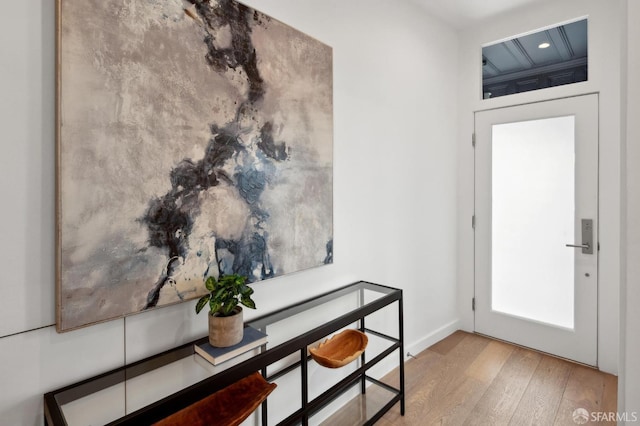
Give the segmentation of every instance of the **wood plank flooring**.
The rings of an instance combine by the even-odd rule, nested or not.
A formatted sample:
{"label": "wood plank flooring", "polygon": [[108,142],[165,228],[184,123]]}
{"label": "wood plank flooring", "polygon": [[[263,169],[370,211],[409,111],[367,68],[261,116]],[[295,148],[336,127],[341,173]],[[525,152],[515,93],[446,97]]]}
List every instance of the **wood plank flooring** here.
{"label": "wood plank flooring", "polygon": [[[616,412],[617,396],[617,378],[590,368],[482,336],[458,331],[424,351],[405,363],[406,415],[401,417],[398,403],[376,424],[383,426],[394,425],[481,425],[485,426],[502,425],[577,425],[573,418],[574,409],[583,408],[590,412]],[[355,404],[348,404],[325,423],[333,426],[361,424],[359,417],[363,410]],[[382,380],[387,383],[397,387],[397,372],[393,371]]]}

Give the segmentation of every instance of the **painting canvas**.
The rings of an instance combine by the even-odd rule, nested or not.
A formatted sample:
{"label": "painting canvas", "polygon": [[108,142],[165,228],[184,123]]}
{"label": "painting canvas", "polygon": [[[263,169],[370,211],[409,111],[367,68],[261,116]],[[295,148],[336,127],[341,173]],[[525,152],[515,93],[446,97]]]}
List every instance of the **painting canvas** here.
{"label": "painting canvas", "polygon": [[333,262],[332,144],[332,48],[265,14],[231,0],[58,0],[57,195],[57,329],[63,331],[202,296],[206,276],[234,273],[246,275],[252,283]]}

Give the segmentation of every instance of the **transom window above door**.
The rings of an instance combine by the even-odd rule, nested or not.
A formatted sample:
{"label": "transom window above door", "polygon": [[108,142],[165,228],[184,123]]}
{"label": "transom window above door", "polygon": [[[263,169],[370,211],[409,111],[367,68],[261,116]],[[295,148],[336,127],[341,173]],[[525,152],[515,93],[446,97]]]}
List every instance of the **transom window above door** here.
{"label": "transom window above door", "polygon": [[587,20],[586,18],[509,39],[489,44],[482,48],[482,98],[486,99],[562,85],[588,81],[588,43]]}

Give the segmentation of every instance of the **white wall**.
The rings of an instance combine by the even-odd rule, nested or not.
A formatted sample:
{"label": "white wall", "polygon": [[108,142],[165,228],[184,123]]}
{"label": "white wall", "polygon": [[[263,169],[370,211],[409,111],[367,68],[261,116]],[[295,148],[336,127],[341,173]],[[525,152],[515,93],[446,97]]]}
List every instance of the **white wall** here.
{"label": "white wall", "polygon": [[[251,1],[247,3],[334,47],[334,220],[335,264],[275,279],[255,286],[258,311],[249,313],[249,318],[362,278],[405,289],[405,333],[408,351],[417,352],[457,328],[455,255],[456,211],[456,132],[457,42],[455,33],[410,4],[377,0],[317,0],[302,2],[293,0]],[[0,295],[0,418],[3,424],[42,424],[42,393],[206,334],[206,318],[193,315],[193,303],[185,303],[59,335],[54,328],[54,1],[29,0],[6,3],[0,18],[0,123],[3,133],[0,184],[3,207],[0,211],[4,244],[0,247],[5,273]]]}
{"label": "white wall", "polygon": [[621,297],[622,304],[621,333],[623,343],[621,357],[621,373],[619,381],[619,411],[640,414],[640,309],[640,261],[640,220],[640,167],[640,121],[640,82],[637,78],[640,74],[640,29],[637,24],[640,19],[640,3],[633,0],[627,1],[626,28],[628,34],[626,48],[626,70],[623,74],[626,79],[623,92],[626,97],[626,119],[622,120],[626,136],[626,215],[622,215],[626,225],[626,259]]}
{"label": "white wall", "polygon": [[[473,330],[473,313],[471,309],[471,299],[474,293],[473,282],[473,233],[471,227],[471,217],[473,213],[473,150],[471,146],[471,136],[473,129],[474,111],[501,107],[599,91],[600,109],[600,209],[599,306],[599,340],[598,363],[603,371],[617,373],[619,340],[618,335],[620,266],[620,203],[621,199],[620,154],[620,1],[614,0],[605,2],[598,0],[566,0],[558,2],[541,2],[489,19],[461,32],[459,58],[460,66],[458,160],[458,267],[459,311],[463,330]],[[589,82],[579,83],[481,101],[481,45],[584,16],[589,16]]]}

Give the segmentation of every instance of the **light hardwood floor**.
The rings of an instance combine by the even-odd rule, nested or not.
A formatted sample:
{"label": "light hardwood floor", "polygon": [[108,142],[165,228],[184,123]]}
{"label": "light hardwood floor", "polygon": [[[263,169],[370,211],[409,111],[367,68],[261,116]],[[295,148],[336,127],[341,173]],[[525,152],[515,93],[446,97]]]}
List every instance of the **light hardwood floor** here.
{"label": "light hardwood floor", "polygon": [[[590,368],[482,336],[458,331],[427,349],[405,364],[406,414],[401,417],[398,403],[376,424],[383,426],[392,425],[544,425],[576,425],[573,419],[574,409],[583,408],[590,412],[616,412],[617,396],[617,378]],[[363,410],[347,406],[328,422],[332,425],[348,425],[359,424],[356,413]],[[382,381],[397,386],[397,372],[392,372]]]}

